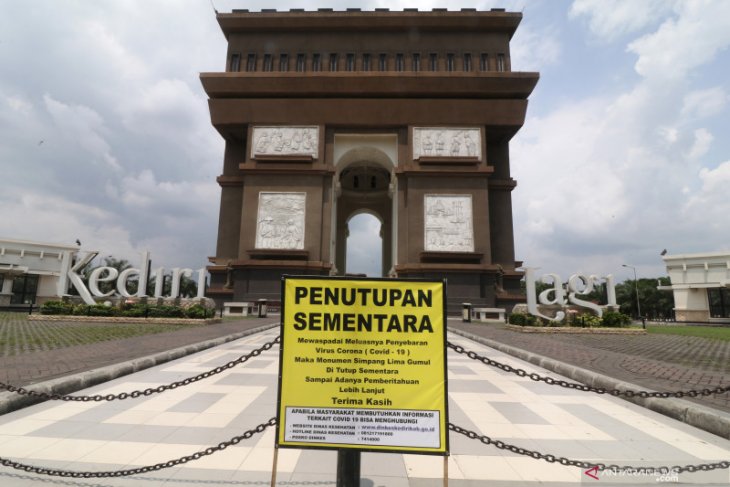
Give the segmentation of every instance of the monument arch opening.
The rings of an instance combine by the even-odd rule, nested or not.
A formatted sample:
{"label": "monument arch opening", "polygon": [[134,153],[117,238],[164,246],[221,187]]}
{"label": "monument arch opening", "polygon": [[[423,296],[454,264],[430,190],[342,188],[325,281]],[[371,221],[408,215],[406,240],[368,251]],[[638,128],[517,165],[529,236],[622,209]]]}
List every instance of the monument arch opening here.
{"label": "monument arch opening", "polygon": [[333,258],[334,267],[332,274],[343,275],[350,272],[347,266],[348,245],[357,245],[353,242],[348,244],[349,224],[352,218],[361,213],[367,213],[376,217],[380,223],[379,235],[381,240],[379,275],[386,276],[393,273],[393,235],[394,215],[393,190],[395,183],[394,170],[397,165],[397,134],[358,134],[335,134],[334,141],[335,187],[333,204],[336,216],[333,234],[336,243]]}
{"label": "monument arch opening", "polygon": [[380,277],[387,276],[386,264],[383,260],[383,248],[385,244],[383,237],[383,219],[367,210],[363,210],[353,215],[347,222],[347,236],[345,270],[345,275],[354,275],[370,277]]}

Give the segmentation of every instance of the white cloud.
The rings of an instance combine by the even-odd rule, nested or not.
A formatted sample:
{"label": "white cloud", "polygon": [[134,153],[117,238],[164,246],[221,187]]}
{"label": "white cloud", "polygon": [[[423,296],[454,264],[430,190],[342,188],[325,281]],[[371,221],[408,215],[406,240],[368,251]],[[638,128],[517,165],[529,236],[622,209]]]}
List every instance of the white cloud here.
{"label": "white cloud", "polygon": [[[470,1],[460,6],[484,9],[501,6],[516,12],[526,5],[525,18],[511,44],[514,69],[545,71],[530,101],[527,124],[511,142],[511,168],[519,185],[513,194],[518,259],[560,272],[607,272],[626,262],[663,273],[657,252],[666,246],[671,252],[713,250],[722,242],[730,242],[727,170],[727,139],[724,135],[728,121],[727,61],[729,1],[574,1],[569,16],[588,24],[596,44],[566,23],[569,2]],[[198,71],[222,71],[227,47],[208,2],[194,2],[182,8],[174,1],[89,2],[81,4],[38,0],[35,10],[9,1],[0,20],[0,54],[5,68],[0,80],[0,175],[7,190],[0,195],[0,235],[46,241],[71,242],[78,238],[87,246],[137,263],[139,250],[150,249],[155,265],[195,265],[214,248],[220,190],[214,181],[223,164],[223,140],[211,125]],[[360,232],[359,224],[351,224],[355,253],[366,262],[381,245],[372,221]],[[214,0],[219,12],[237,8],[290,8],[281,3]],[[382,6],[397,10],[414,4],[394,3],[379,1],[362,4],[363,11]],[[326,5],[340,10],[353,5],[337,0],[325,5],[306,0],[301,6],[310,10]],[[444,4],[418,4],[422,11]],[[365,245],[367,235],[376,239]]]}
{"label": "white cloud", "polygon": [[660,137],[670,144],[677,142],[679,133],[677,127],[666,127],[662,126],[657,129],[657,133],[661,136]]}
{"label": "white cloud", "polygon": [[694,251],[713,250],[706,246],[730,234],[730,230],[719,227],[713,221],[725,221],[730,211],[730,201],[720,187],[727,188],[725,169],[702,170],[701,164],[715,140],[709,128],[694,126],[698,114],[712,112],[705,108],[708,93],[691,96],[685,105],[666,101],[686,99],[687,87],[682,83],[658,83],[642,78],[633,87],[614,96],[594,96],[566,101],[543,117],[529,117],[521,132],[512,140],[511,165],[519,185],[514,194],[517,257],[530,265],[541,265],[550,270],[567,273],[577,270],[602,273],[614,271],[624,261],[643,266],[642,270],[656,274],[664,273],[657,252],[673,243]]}
{"label": "white cloud", "polygon": [[730,215],[730,199],[727,198],[727,192],[730,187],[730,161],[725,161],[714,169],[704,168],[700,170],[699,177],[702,182],[702,187],[701,192],[705,197],[714,195],[723,197],[724,202],[723,207],[729,208],[725,215]]}
{"label": "white cloud", "polygon": [[561,107],[543,119],[531,118],[512,144],[512,167],[519,184],[516,196],[517,209],[520,219],[520,225],[525,225],[541,239],[559,235],[564,227],[571,227],[576,234],[588,237],[608,231],[611,225],[627,211],[625,188],[621,177],[623,160],[617,158],[612,148],[612,129],[606,115],[608,105],[606,100],[597,99]]}
{"label": "white cloud", "polygon": [[669,0],[615,0],[611,1],[601,0],[575,0],[569,11],[569,17],[574,18],[583,16],[588,17],[589,27],[592,33],[603,41],[612,41],[622,36],[637,32],[655,22],[657,18],[672,8],[674,2]]}
{"label": "white cloud", "polygon": [[[174,218],[184,217],[192,221],[203,216],[210,217],[218,198],[219,189],[214,181],[158,181],[151,169],[145,169],[136,175],[123,177],[116,187],[112,181],[108,182],[106,190],[108,195],[118,198],[120,202],[134,212],[144,211],[156,218],[168,220],[174,225]],[[201,202],[210,202],[211,204],[201,204]]]}
{"label": "white cloud", "polygon": [[61,102],[46,94],[43,98],[46,109],[53,119],[58,130],[65,134],[65,142],[69,144],[76,142],[86,151],[97,158],[102,160],[115,170],[122,169],[115,157],[111,153],[111,148],[103,135],[108,132],[100,115],[94,110],[88,107],[80,105],[69,105]]}
{"label": "white cloud", "polygon": [[561,51],[560,43],[558,37],[553,28],[546,28],[535,32],[526,26],[522,26],[516,33],[511,43],[510,48],[512,66],[512,70],[517,71],[540,71],[555,63],[560,59]]}
{"label": "white cloud", "polygon": [[685,95],[683,99],[681,114],[686,117],[699,119],[706,118],[722,113],[730,99],[730,96],[721,86],[711,88],[692,91]]}
{"label": "white cloud", "polygon": [[31,114],[33,108],[31,103],[25,99],[19,96],[6,96],[6,102],[9,108],[18,114],[22,116],[27,116]]}
{"label": "white cloud", "polygon": [[149,69],[145,62],[136,55],[132,53],[123,45],[123,41],[116,36],[110,30],[108,26],[103,24],[96,20],[88,20],[82,23],[80,31],[81,42],[93,43],[93,50],[98,62],[102,65],[107,65],[113,68],[114,72],[125,80],[139,79],[149,74]]}
{"label": "white cloud", "polygon": [[366,214],[360,214],[351,218],[348,223],[349,227],[349,236],[347,239],[347,267],[346,272],[352,274],[362,273],[372,277],[381,277],[382,240],[380,236],[381,226],[381,221],[372,215]]}
{"label": "white cloud", "polygon": [[666,19],[656,31],[645,35],[629,44],[628,51],[639,55],[634,69],[644,77],[666,80],[685,78],[694,69],[713,60],[718,51],[727,48],[730,43],[730,29],[728,29],[728,18],[730,18],[730,2],[718,1],[698,0],[679,2],[676,7],[676,18]]}
{"label": "white cloud", "polygon": [[690,159],[698,159],[705,155],[709,149],[714,139],[713,135],[707,130],[703,128],[700,128],[694,131],[694,142],[687,153],[687,157]]}
{"label": "white cloud", "polygon": [[207,108],[202,97],[192,91],[184,81],[177,79],[157,79],[153,84],[142,87],[137,95],[125,103],[121,104],[119,109],[123,116],[123,121],[128,130],[139,133],[151,133],[156,136],[169,135],[171,126],[181,128],[197,127],[201,119],[208,123],[201,115],[205,114]]}
{"label": "white cloud", "polygon": [[[78,238],[83,242],[85,248],[94,248],[94,242],[101,241],[101,229],[110,221],[114,220],[111,213],[98,207],[83,204],[58,196],[25,188],[21,190],[6,188],[0,201],[3,211],[3,217],[0,221],[0,233],[7,237],[61,243],[72,243]],[[115,249],[122,240],[115,238]]]}
{"label": "white cloud", "polygon": [[730,160],[720,163],[715,169],[703,168],[699,171],[698,178],[701,183],[701,187],[688,197],[682,213],[682,221],[693,221],[695,230],[686,244],[689,248],[700,248],[708,242],[717,242],[716,246],[707,250],[721,250],[730,248],[730,229],[727,224],[730,213],[730,198],[728,198],[728,188],[730,188]]}

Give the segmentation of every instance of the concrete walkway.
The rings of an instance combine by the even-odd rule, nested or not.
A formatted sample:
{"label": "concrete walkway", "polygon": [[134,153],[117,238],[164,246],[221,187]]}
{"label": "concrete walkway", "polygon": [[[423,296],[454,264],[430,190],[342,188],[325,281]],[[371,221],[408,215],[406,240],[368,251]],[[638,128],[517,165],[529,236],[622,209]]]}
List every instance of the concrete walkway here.
{"label": "concrete walkway", "polygon": [[[132,468],[158,463],[207,449],[275,416],[278,352],[276,347],[256,358],[208,379],[158,395],[112,402],[71,403],[47,402],[0,416],[0,457],[34,465],[72,470],[101,471]],[[448,380],[450,422],[508,443],[560,457],[610,464],[668,466],[730,460],[730,442],[619,399],[548,386],[495,369],[450,351]],[[187,464],[129,478],[76,480],[44,477],[0,467],[0,486],[71,485],[104,486],[267,485],[271,477],[274,429],[270,429],[225,450]],[[601,480],[595,480],[578,468],[559,465],[519,455],[452,433],[448,484],[455,487],[543,485],[558,486],[583,483],[643,485],[675,479],[654,476],[612,476],[610,471],[590,472]],[[272,340],[278,333],[276,327],[83,390],[83,394],[106,394],[154,387],[210,370]],[[361,486],[427,487],[443,485],[442,459],[431,456],[363,453]],[[277,468],[279,485],[335,485],[336,453],[328,451],[281,449]],[[449,341],[514,367],[551,376],[557,375],[465,338],[450,333]],[[730,474],[726,469],[677,476],[681,482],[702,485],[728,485]]]}
{"label": "concrete walkway", "polygon": [[[711,388],[730,385],[730,341],[710,340],[705,338],[651,334],[637,336],[631,335],[610,335],[530,334],[511,331],[498,324],[464,323],[459,320],[449,320],[449,328],[464,331],[495,342],[544,356],[619,380],[636,384],[644,388],[659,391],[670,391]],[[730,413],[730,393],[686,400]]]}

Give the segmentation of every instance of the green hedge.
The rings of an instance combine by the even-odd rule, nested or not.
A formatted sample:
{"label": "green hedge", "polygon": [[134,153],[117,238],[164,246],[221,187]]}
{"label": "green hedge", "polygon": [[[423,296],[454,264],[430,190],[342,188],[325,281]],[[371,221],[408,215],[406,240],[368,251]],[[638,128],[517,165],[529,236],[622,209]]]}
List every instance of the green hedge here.
{"label": "green hedge", "polygon": [[603,314],[602,325],[608,327],[624,327],[628,326],[631,322],[631,318],[629,316],[619,312],[612,311],[608,311]]}
{"label": "green hedge", "polygon": [[540,319],[534,315],[522,313],[511,313],[508,322],[515,325],[522,326],[542,326],[542,323]]}
{"label": "green hedge", "polygon": [[546,323],[540,318],[530,314],[516,312],[509,315],[508,323],[520,326],[540,326],[559,327],[564,326],[587,327],[625,327],[631,324],[631,318],[623,313],[612,311],[605,311],[602,318],[588,313],[575,317],[570,321],[559,322],[551,320]]}
{"label": "green hedge", "polygon": [[65,303],[61,301],[48,301],[42,305],[41,310],[41,314],[54,315],[63,315],[72,314],[74,306],[69,303]]}
{"label": "green hedge", "polygon": [[182,318],[203,319],[215,317],[215,311],[199,304],[194,304],[186,308],[180,306],[164,305],[148,305],[137,303],[128,305],[124,303],[121,307],[109,306],[102,304],[89,305],[85,304],[75,305],[58,301],[48,301],[41,306],[41,314],[48,315],[104,316],[167,318]]}

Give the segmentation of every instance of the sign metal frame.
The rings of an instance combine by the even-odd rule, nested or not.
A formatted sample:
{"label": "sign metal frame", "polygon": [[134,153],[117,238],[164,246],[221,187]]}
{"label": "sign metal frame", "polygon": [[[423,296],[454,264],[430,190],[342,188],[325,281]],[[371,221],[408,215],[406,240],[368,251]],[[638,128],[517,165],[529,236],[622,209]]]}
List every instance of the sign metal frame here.
{"label": "sign metal frame", "polygon": [[[336,450],[344,449],[370,452],[436,455],[449,456],[448,405],[448,388],[446,342],[447,323],[446,316],[446,279],[407,279],[307,276],[283,276],[281,291],[281,338],[279,358],[279,376],[277,396],[276,448]],[[310,296],[310,302],[307,306],[301,305],[292,310],[295,297],[287,295],[288,283],[292,285],[300,284],[308,289],[318,289],[315,285],[335,285],[343,289],[387,290],[404,288],[404,284],[412,283],[414,288],[429,289],[433,292],[429,307],[435,310],[430,313],[417,304],[424,304],[415,300],[404,302],[406,306],[393,306],[391,297],[391,306],[384,306],[385,314],[390,310],[391,320],[406,316],[402,310],[411,308],[422,317],[421,327],[425,322],[432,323],[433,333],[442,335],[426,341],[425,352],[418,350],[420,356],[426,354],[434,358],[435,365],[431,365],[431,360],[426,364],[409,365],[412,370],[421,370],[414,367],[422,367],[425,371],[418,379],[425,378],[431,381],[422,386],[420,380],[416,380],[417,385],[388,385],[387,388],[408,387],[423,388],[432,392],[421,394],[429,400],[431,405],[438,403],[437,407],[421,408],[407,408],[399,407],[386,397],[376,396],[378,402],[375,406],[364,404],[355,404],[356,399],[351,399],[352,403],[324,405],[313,398],[312,388],[318,385],[306,385],[308,398],[302,399],[305,387],[299,381],[290,386],[290,381],[286,375],[302,375],[291,371],[293,367],[304,370],[314,363],[308,361],[314,357],[302,357],[296,355],[298,345],[289,342],[289,336],[295,333],[307,333],[306,314],[301,309],[317,310],[325,313],[335,308],[342,313],[348,303],[340,303],[333,307],[332,303],[324,304],[325,300],[321,295],[317,295],[317,301],[313,304],[314,296]],[[308,414],[319,417],[318,421],[323,421],[322,416],[327,416],[327,411],[345,415],[337,420],[347,421],[347,413],[356,424],[341,424],[342,429],[355,427],[355,431],[380,438],[384,429],[390,428],[396,431],[407,429],[419,438],[423,437],[425,430],[430,431],[432,436],[424,435],[432,441],[438,437],[438,445],[423,446],[388,444],[388,440],[383,444],[378,445],[381,439],[364,442],[355,440],[350,443],[321,441],[317,435],[309,436],[315,440],[306,440],[307,434],[312,435],[312,426],[308,431],[304,425],[300,431],[304,433],[296,439],[286,439],[287,434],[292,437],[291,430],[287,430],[287,413],[298,414],[300,418],[306,418]],[[344,328],[339,331],[314,329],[322,339],[336,339],[346,333],[347,339],[367,338],[366,333],[371,334],[376,332],[344,330],[345,324],[337,322]],[[360,291],[362,299],[361,306],[353,308],[357,317],[357,311],[365,312],[374,310],[375,297],[371,303],[366,302],[365,291]],[[394,351],[384,344],[380,348],[359,350],[363,357],[370,353],[380,353],[387,355]],[[410,423],[408,427],[388,426],[388,416],[398,418],[390,421]],[[367,417],[378,418],[379,425],[360,425],[358,421],[369,421]],[[416,338],[414,333],[398,333],[398,338],[406,341],[407,337]],[[380,318],[381,330],[374,336],[383,335],[387,318]],[[320,423],[320,428],[338,428],[330,420],[336,416],[331,416],[327,427]],[[354,386],[349,388],[351,392],[360,393],[364,389]],[[398,438],[407,437],[408,433],[389,433]],[[303,287],[296,288],[296,293],[304,293]],[[411,355],[410,349],[403,352],[401,348],[399,353]],[[337,436],[337,430],[329,431],[330,436]],[[444,368],[434,375],[434,368],[441,368],[441,364]],[[298,392],[291,393],[288,388],[297,388]],[[384,386],[379,393],[383,395],[386,389]],[[348,368],[348,372],[356,376],[355,372]],[[418,325],[410,324],[411,331]],[[344,436],[352,436],[356,433],[348,433]],[[324,381],[326,376],[317,379]],[[364,433],[365,427],[370,432]],[[357,324],[350,323],[351,328]],[[421,397],[417,393],[413,397]],[[296,405],[289,401],[297,401]],[[381,296],[386,296],[385,290]]]}

